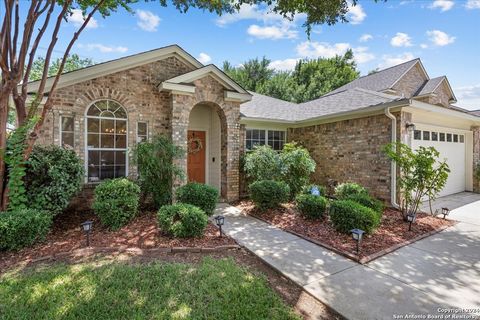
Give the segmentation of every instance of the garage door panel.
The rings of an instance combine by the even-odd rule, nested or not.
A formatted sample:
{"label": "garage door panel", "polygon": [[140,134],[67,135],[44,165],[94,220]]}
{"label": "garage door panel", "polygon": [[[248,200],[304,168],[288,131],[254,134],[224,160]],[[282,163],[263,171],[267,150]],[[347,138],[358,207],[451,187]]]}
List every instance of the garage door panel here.
{"label": "garage door panel", "polygon": [[[466,160],[465,162],[466,146],[464,133],[454,129],[447,129],[449,128],[440,129],[429,127],[417,126],[412,143],[412,148],[417,149],[421,146],[427,147],[432,146],[440,153],[440,159],[445,159],[450,168],[450,172],[445,188],[440,192],[440,196],[442,196],[465,191],[466,178],[465,166]],[[438,140],[433,142],[432,139]]]}

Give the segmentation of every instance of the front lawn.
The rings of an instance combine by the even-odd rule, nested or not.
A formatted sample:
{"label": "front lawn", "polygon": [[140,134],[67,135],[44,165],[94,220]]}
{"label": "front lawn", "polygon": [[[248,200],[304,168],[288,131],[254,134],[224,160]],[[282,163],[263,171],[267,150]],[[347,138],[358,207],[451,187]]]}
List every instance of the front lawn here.
{"label": "front lawn", "polygon": [[57,265],[15,273],[11,272],[0,277],[0,313],[3,319],[195,319],[299,319],[293,312],[269,286],[265,277],[254,274],[244,267],[240,267],[231,259],[214,260],[206,257],[200,264],[169,263],[130,264],[124,263],[86,263],[75,265]]}

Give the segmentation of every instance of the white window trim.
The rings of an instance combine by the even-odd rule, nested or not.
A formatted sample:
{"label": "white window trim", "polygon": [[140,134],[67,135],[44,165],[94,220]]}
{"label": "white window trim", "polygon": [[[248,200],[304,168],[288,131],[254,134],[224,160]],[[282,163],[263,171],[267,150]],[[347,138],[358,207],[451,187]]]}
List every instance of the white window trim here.
{"label": "white window trim", "polygon": [[265,145],[269,145],[268,142],[269,142],[268,137],[268,131],[276,131],[283,132],[284,134],[284,144],[288,143],[287,142],[287,130],[281,129],[277,129],[271,128],[267,129],[263,128],[247,127],[246,126],[245,131],[244,147],[246,151],[250,151],[246,148],[247,140],[247,130],[255,130],[264,131],[265,133]]}
{"label": "white window trim", "polygon": [[[84,160],[85,178],[84,180],[86,184],[99,184],[104,180],[94,181],[88,181],[88,151],[91,150],[120,151],[126,151],[125,168],[125,177],[128,177],[129,173],[129,159],[128,152],[129,154],[128,146],[129,132],[128,127],[129,129],[128,113],[126,108],[119,102],[115,100],[111,99],[96,99],[90,103],[87,107],[84,112]],[[116,120],[126,120],[126,149],[110,148],[98,148],[88,149],[88,119],[93,119]],[[120,105],[125,111],[127,115],[127,119],[120,118],[89,116],[87,114],[91,106],[98,102],[107,100],[112,101]]]}
{"label": "white window trim", "polygon": [[146,121],[137,121],[136,126],[136,143],[139,143],[139,139],[138,128],[139,123],[144,123],[146,126],[146,141],[148,141],[149,137],[149,129],[148,124],[150,124]]}
{"label": "white window trim", "polygon": [[[63,132],[64,134],[62,118],[72,118],[73,120],[73,130],[71,133],[73,134],[73,146],[70,147],[75,148],[75,117],[74,115],[70,115],[62,114],[59,118],[59,125],[60,137],[59,143],[62,148],[63,146]],[[68,131],[69,132],[70,134],[70,131]]]}

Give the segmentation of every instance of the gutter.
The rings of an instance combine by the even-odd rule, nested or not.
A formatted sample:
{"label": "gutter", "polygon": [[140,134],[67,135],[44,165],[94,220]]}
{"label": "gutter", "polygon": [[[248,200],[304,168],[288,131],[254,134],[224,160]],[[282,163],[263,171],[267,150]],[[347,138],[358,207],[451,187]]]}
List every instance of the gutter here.
{"label": "gutter", "polygon": [[[397,166],[395,161],[391,159],[391,203],[394,208],[399,209],[400,207],[396,200],[397,188]],[[391,140],[392,144],[397,142],[397,133],[396,129],[397,125],[397,120],[395,116],[391,113],[391,110],[392,106],[387,106],[384,110],[387,117],[391,119],[392,127]]]}

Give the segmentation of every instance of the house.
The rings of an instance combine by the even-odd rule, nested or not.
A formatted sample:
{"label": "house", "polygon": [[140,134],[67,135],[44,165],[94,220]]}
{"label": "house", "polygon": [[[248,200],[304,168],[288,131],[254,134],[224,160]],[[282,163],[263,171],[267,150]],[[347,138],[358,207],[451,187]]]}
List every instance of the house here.
{"label": "house", "polygon": [[[173,142],[189,152],[177,162],[187,173],[188,180],[210,184],[219,190],[223,199],[229,201],[238,199],[241,181],[239,164],[242,153],[258,144],[269,144],[275,149],[281,149],[286,141],[295,140],[307,147],[318,164],[314,179],[319,183],[326,183],[327,179],[358,182],[364,185],[377,197],[395,202],[395,167],[382,152],[383,146],[392,141],[402,141],[413,146],[432,145],[439,149],[443,157],[447,158],[452,172],[442,195],[468,190],[478,191],[479,185],[473,174],[473,167],[480,159],[480,118],[452,105],[456,99],[446,77],[430,79],[420,60],[416,59],[356,80],[313,101],[296,104],[245,91],[242,87],[213,65],[203,65],[177,45],[162,48],[126,57],[67,73],[61,76],[54,98],[54,106],[48,115],[39,139],[39,143],[72,146],[85,163],[85,185],[91,187],[103,179],[135,175],[137,170],[130,160],[129,148],[157,133],[171,136]],[[33,94],[40,83],[30,82],[27,90]],[[50,78],[47,83],[47,93],[53,82]]]}

